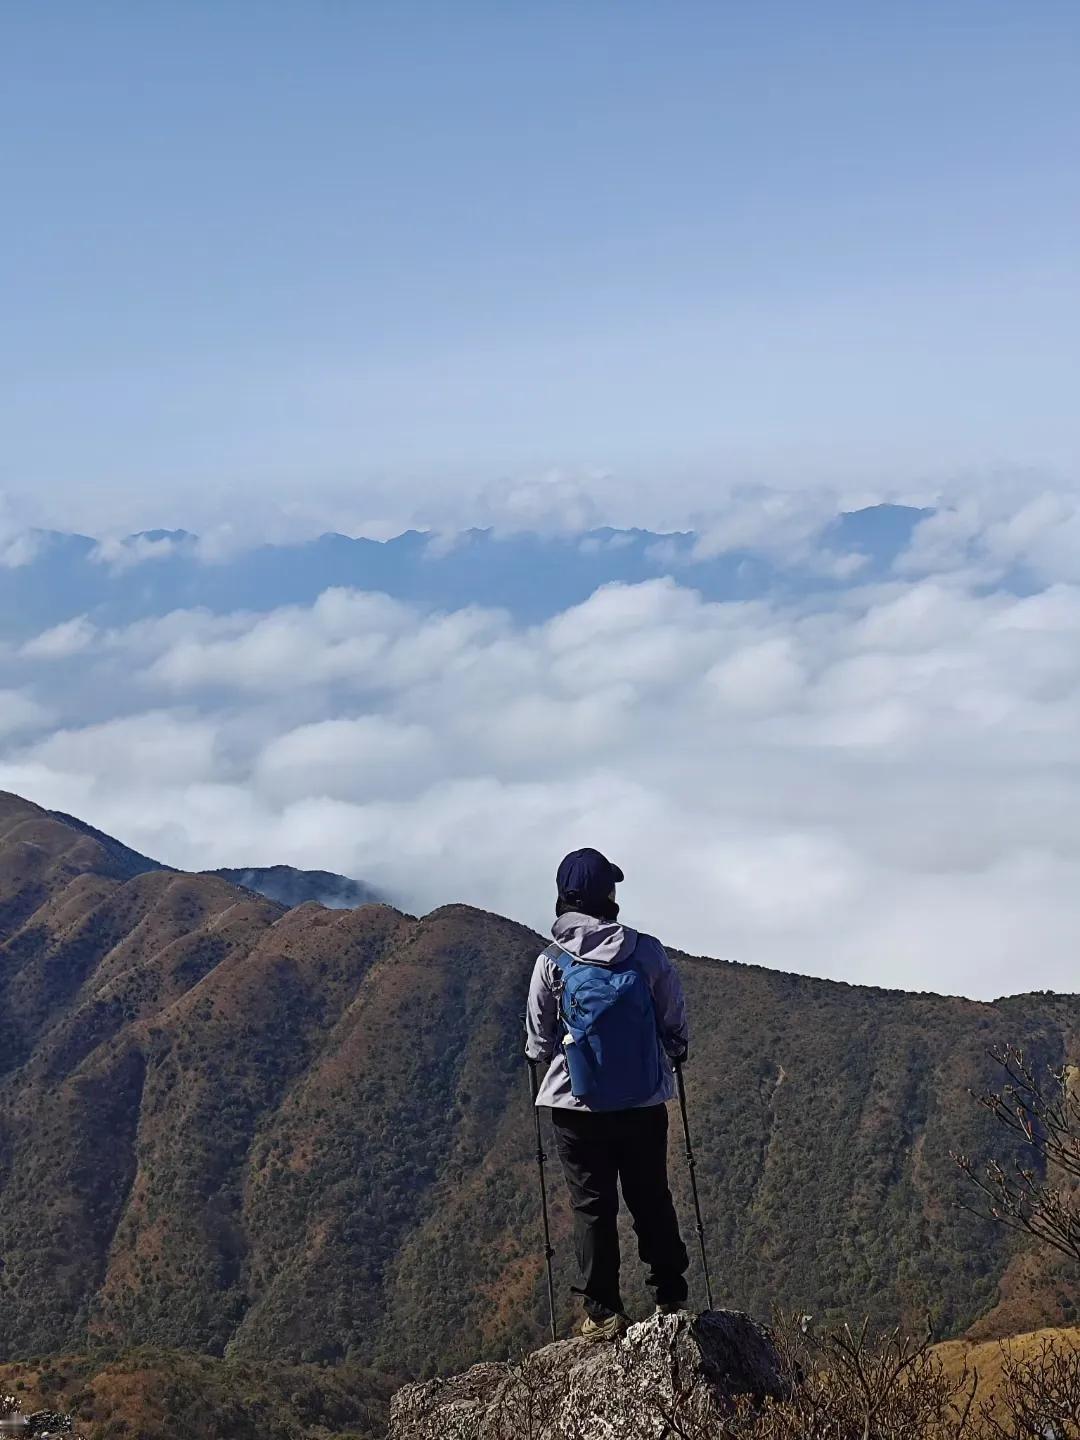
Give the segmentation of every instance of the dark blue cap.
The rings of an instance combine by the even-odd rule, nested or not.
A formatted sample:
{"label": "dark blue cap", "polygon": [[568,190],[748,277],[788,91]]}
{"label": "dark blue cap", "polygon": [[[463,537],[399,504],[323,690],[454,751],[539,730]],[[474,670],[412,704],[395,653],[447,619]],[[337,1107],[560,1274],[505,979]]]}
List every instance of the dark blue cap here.
{"label": "dark blue cap", "polygon": [[624,880],[623,871],[594,848],[583,848],[568,854],[560,864],[557,874],[557,886],[559,894],[571,896],[606,898],[617,884]]}

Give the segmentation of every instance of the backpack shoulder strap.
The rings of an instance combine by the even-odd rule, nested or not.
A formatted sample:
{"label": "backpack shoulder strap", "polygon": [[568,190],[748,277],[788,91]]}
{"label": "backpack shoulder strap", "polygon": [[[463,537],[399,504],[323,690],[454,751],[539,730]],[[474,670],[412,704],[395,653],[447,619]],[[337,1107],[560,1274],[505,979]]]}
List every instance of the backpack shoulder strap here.
{"label": "backpack shoulder strap", "polygon": [[562,972],[573,966],[583,963],[574,955],[556,942],[553,941],[542,953],[541,958],[551,960]]}
{"label": "backpack shoulder strap", "polygon": [[554,988],[557,1000],[561,1004],[567,971],[577,963],[576,958],[564,949],[556,942],[552,942],[541,954],[540,958],[550,961],[553,966],[556,978]]}

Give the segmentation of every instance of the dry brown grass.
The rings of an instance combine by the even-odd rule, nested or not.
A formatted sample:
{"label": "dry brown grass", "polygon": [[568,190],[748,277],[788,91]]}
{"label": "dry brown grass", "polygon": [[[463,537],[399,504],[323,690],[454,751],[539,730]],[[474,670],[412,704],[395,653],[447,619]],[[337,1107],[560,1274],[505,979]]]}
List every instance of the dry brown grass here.
{"label": "dry brown grass", "polygon": [[1074,1328],[1048,1328],[1001,1339],[977,1341],[963,1339],[943,1342],[935,1346],[934,1352],[948,1375],[958,1378],[964,1373],[976,1372],[978,1376],[977,1398],[988,1401],[1001,1393],[1005,1367],[1010,1362],[1035,1360],[1047,1342],[1080,1350],[1080,1327]]}

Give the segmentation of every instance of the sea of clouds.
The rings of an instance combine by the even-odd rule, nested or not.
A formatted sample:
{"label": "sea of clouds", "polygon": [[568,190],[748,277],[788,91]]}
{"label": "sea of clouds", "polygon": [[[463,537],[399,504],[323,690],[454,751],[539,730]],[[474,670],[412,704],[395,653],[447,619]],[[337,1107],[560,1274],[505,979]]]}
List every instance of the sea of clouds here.
{"label": "sea of clouds", "polygon": [[[536,627],[478,607],[436,615],[377,594],[331,589],[310,605],[222,617],[191,609],[109,630],[83,615],[0,652],[0,787],[77,815],[158,859],[191,869],[285,863],[351,873],[417,912],[460,900],[547,927],[557,859],[572,846],[597,844],[625,868],[624,918],[683,949],[853,982],[989,996],[1041,988],[1077,991],[1080,879],[1080,497],[1074,489],[1019,482],[974,487],[922,523],[887,581],[861,586],[857,574],[815,596],[710,604],[694,592],[692,568],[640,585],[602,585],[587,601]],[[700,526],[709,554],[756,534],[773,546],[812,547],[818,507],[762,493]],[[544,501],[522,496],[517,509],[534,524]]]}

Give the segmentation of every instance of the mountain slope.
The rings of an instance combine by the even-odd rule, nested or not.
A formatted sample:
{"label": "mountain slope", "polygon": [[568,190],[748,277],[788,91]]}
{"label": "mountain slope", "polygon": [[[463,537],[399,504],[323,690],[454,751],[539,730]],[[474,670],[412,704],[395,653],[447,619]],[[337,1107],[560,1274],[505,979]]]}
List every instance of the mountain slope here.
{"label": "mountain slope", "polygon": [[[130,875],[101,840],[11,796],[0,801],[0,1354],[144,1343],[289,1362],[340,1359],[423,1373],[537,1341],[543,1327],[534,1166],[518,1016],[538,937],[510,921],[455,905],[416,920],[382,904],[332,912],[310,904],[289,910],[214,877],[152,871]],[[1006,1236],[957,1207],[963,1185],[948,1150],[1007,1155],[1002,1137],[965,1092],[993,1078],[987,1045],[1012,1038],[1051,1062],[1080,1053],[1079,999],[1041,994],[990,1004],[837,985],[708,959],[681,958],[696,1034],[688,1078],[718,1299],[766,1314],[772,1304],[918,1324],[929,1309],[942,1333],[959,1333],[992,1308],[1014,1251]],[[1010,1321],[1034,1326],[1076,1320],[1076,1285],[1059,1273],[1014,1297]],[[560,1294],[569,1302],[569,1218],[558,1182],[553,1186]],[[683,1167],[673,1144],[682,1213],[688,1214]]]}
{"label": "mountain slope", "polygon": [[385,1435],[389,1398],[396,1387],[395,1380],[353,1367],[289,1366],[228,1360],[177,1352],[143,1349],[116,1358],[100,1354],[52,1357],[29,1363],[0,1364],[0,1394],[15,1393],[25,1413],[46,1409],[73,1412],[78,1431],[93,1440],[254,1440],[368,1440]]}

